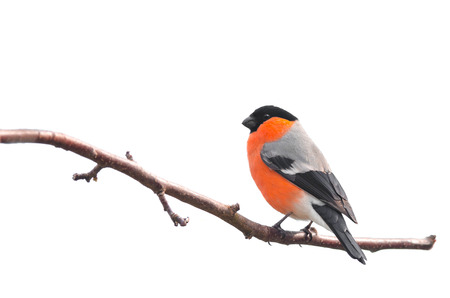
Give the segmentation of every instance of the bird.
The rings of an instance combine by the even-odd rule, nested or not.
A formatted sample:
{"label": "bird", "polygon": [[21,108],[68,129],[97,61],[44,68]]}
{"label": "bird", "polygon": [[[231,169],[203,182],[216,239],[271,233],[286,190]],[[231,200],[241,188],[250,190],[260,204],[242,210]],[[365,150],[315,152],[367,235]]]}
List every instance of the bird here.
{"label": "bird", "polygon": [[247,143],[247,152],[251,176],[267,202],[276,210],[284,215],[282,219],[273,226],[282,231],[280,224],[288,217],[299,220],[311,221],[303,230],[311,236],[309,229],[313,222],[334,233],[348,254],[353,258],[364,264],[367,259],[362,250],[351,234],[344,219],[343,214],[357,224],[357,220],[344,190],[331,169],[323,154],[308,135],[296,117],[284,109],[268,104],[257,109],[241,123],[251,131]]}

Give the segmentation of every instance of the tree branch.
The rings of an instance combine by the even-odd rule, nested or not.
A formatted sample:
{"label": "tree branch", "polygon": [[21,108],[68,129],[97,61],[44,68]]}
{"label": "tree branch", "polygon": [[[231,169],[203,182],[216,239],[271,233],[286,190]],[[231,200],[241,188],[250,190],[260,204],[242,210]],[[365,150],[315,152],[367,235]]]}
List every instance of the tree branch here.
{"label": "tree branch", "polygon": [[[319,235],[313,229],[311,241],[307,238],[304,232],[295,232],[287,231],[283,233],[274,228],[259,224],[239,214],[239,204],[229,206],[202,195],[152,174],[144,169],[135,162],[128,152],[126,159],[110,153],[79,140],[61,133],[39,130],[0,130],[0,143],[39,143],[51,145],[76,153],[97,163],[96,168],[85,174],[74,174],[74,180],[83,179],[89,182],[91,178],[95,179],[99,171],[104,168],[112,168],[136,180],[157,194],[164,208],[175,224],[185,225],[189,219],[183,219],[173,212],[167,202],[165,195],[169,195],[218,217],[242,232],[248,239],[254,237],[267,242],[275,242],[283,244],[304,244],[337,249],[343,249],[338,239],[332,236]],[[432,248],[436,240],[436,236],[432,235],[424,238],[355,238],[361,248],[374,252],[384,249],[417,249],[428,250]]]}

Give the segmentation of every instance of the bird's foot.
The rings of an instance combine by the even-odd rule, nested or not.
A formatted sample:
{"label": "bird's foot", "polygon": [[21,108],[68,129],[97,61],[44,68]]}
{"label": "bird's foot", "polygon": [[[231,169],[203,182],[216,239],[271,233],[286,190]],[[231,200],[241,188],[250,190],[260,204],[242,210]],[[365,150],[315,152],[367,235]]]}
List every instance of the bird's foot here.
{"label": "bird's foot", "polygon": [[311,224],[312,226],[313,221],[310,221],[310,223],[302,229],[300,231],[305,233],[305,240],[308,242],[310,242],[312,239]]}
{"label": "bird's foot", "polygon": [[286,232],[285,230],[281,228],[281,223],[284,222],[285,219],[291,215],[292,215],[292,212],[291,212],[287,214],[280,220],[271,227],[275,228],[278,232],[279,231],[281,235],[281,239],[284,239],[286,236]]}

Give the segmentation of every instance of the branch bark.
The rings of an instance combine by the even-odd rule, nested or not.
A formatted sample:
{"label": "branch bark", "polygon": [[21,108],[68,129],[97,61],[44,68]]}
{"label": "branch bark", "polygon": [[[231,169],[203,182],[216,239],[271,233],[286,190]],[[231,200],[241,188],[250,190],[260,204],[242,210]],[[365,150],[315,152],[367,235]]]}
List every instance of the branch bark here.
{"label": "branch bark", "polygon": [[[338,239],[333,236],[327,236],[319,235],[313,228],[311,241],[304,232],[297,232],[287,231],[283,233],[272,227],[259,224],[245,217],[239,213],[239,204],[226,205],[174,183],[159,177],[145,170],[135,162],[128,152],[127,158],[123,158],[93,146],[82,141],[64,134],[50,131],[19,129],[17,130],[0,130],[0,143],[38,143],[52,145],[75,153],[93,161],[97,164],[94,169],[85,174],[74,174],[74,180],[83,179],[89,182],[90,178],[96,179],[98,172],[104,168],[112,168],[132,178],[153,191],[159,198],[165,210],[171,218],[175,225],[179,224],[183,226],[187,224],[188,220],[181,217],[173,212],[167,202],[165,195],[168,195],[209,213],[221,219],[239,230],[249,239],[253,237],[268,242],[275,242],[283,244],[303,244],[338,249],[343,249]],[[432,248],[436,240],[436,236],[432,235],[422,238],[355,238],[362,249],[374,252],[385,249],[415,249],[428,250]]]}

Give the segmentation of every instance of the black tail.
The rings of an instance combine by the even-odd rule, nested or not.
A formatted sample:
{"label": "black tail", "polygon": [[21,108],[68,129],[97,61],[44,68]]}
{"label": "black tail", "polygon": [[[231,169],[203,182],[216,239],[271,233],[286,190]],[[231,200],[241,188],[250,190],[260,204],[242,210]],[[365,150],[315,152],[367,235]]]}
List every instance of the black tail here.
{"label": "black tail", "polygon": [[326,205],[321,206],[313,205],[314,210],[319,214],[328,226],[336,236],[339,240],[349,255],[353,258],[359,260],[363,264],[365,264],[366,257],[361,249],[353,237],[348,229],[344,219],[341,213],[330,207]]}

